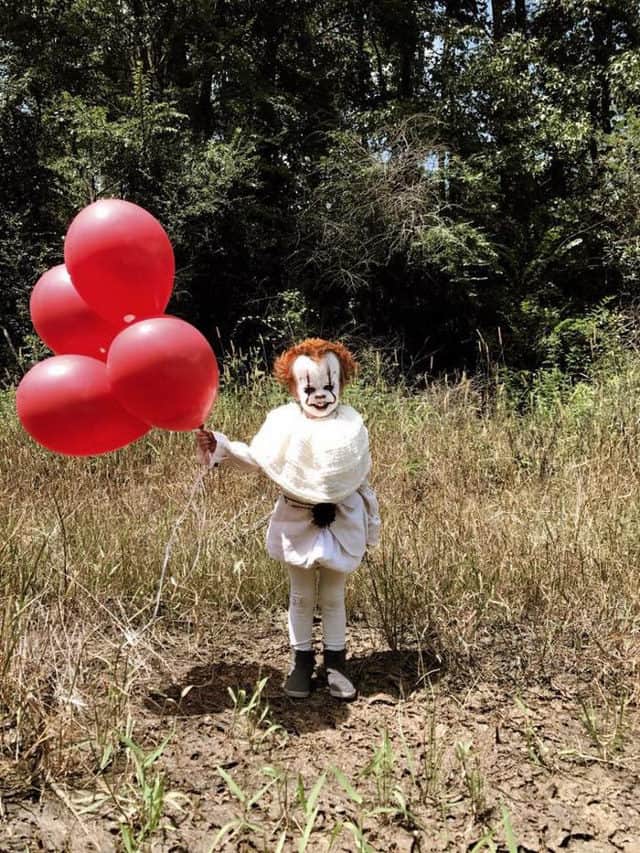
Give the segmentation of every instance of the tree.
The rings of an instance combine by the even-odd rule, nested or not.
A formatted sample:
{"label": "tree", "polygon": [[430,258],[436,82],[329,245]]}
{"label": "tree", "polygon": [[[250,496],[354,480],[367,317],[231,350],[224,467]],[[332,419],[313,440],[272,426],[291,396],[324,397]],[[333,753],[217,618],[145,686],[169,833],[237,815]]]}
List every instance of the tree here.
{"label": "tree", "polygon": [[[548,338],[557,325],[627,297],[636,275],[637,110],[640,106],[640,9],[624,0],[454,0],[426,4],[407,0],[122,0],[6,0],[0,12],[0,260],[2,320],[16,348],[29,337],[28,291],[43,270],[62,259],[61,238],[76,211],[94,198],[116,195],[138,202],[160,218],[174,243],[178,265],[173,311],[193,321],[215,341],[251,345],[285,298],[307,299],[328,335],[353,328],[433,356],[434,369],[474,366],[477,329],[488,342],[499,337],[511,363],[535,369],[546,357]],[[2,367],[15,363],[8,346],[0,341]]]}

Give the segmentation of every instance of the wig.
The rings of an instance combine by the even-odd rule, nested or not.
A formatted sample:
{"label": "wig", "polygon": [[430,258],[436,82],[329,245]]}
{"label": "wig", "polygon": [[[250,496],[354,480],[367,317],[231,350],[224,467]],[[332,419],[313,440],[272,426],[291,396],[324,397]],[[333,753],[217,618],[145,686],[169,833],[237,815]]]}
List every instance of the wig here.
{"label": "wig", "polygon": [[340,363],[340,381],[344,387],[355,375],[357,368],[357,363],[351,352],[342,344],[338,342],[332,342],[318,338],[309,338],[291,347],[279,356],[274,363],[273,373],[277,381],[286,387],[295,395],[295,382],[292,371],[294,361],[300,356],[308,356],[317,362],[328,353],[333,353],[338,359]]}

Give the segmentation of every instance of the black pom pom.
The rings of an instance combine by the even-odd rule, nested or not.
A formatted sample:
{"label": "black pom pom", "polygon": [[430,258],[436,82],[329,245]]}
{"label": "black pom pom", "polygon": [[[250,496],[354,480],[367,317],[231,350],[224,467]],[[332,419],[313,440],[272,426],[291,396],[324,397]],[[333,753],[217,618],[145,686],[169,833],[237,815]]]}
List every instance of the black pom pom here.
{"label": "black pom pom", "polygon": [[331,525],[335,519],[336,513],[336,505],[332,503],[321,503],[313,506],[312,511],[313,523],[317,526],[321,528],[327,527]]}

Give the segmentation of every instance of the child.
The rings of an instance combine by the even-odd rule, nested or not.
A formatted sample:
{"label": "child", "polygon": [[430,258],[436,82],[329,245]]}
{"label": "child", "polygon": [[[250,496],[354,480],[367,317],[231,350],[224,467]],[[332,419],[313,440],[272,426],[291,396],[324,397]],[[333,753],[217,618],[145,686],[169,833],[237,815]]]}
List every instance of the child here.
{"label": "child", "polygon": [[227,462],[244,469],[260,469],[283,490],[274,507],[267,533],[268,555],[286,565],[291,580],[288,619],[292,664],[283,689],[290,697],[309,697],[315,661],[312,645],[312,631],[317,575],[319,603],[322,615],[325,669],[331,695],[348,701],[357,693],[346,672],[346,620],[344,595],[347,576],[357,568],[368,546],[377,543],[380,524],[377,499],[367,480],[371,464],[367,430],[356,410],[339,402],[341,390],[355,373],[356,363],[348,349],[341,344],[319,339],[307,339],[287,350],[275,361],[274,376],[296,399],[271,411],[250,445],[229,441],[225,435],[201,429],[196,434],[199,459],[210,467]]}

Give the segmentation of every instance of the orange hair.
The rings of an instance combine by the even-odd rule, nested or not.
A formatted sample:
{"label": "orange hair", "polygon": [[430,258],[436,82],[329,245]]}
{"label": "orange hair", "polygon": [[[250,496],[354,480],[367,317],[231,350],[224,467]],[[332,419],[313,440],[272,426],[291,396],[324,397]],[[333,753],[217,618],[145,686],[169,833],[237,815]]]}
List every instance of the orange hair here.
{"label": "orange hair", "polygon": [[298,356],[307,356],[317,361],[328,353],[333,353],[338,359],[340,363],[340,377],[343,387],[351,380],[357,371],[357,363],[351,352],[342,344],[338,342],[332,342],[318,338],[309,338],[291,347],[279,356],[274,363],[273,372],[275,379],[295,394],[295,384],[293,380],[292,369],[293,363]]}

